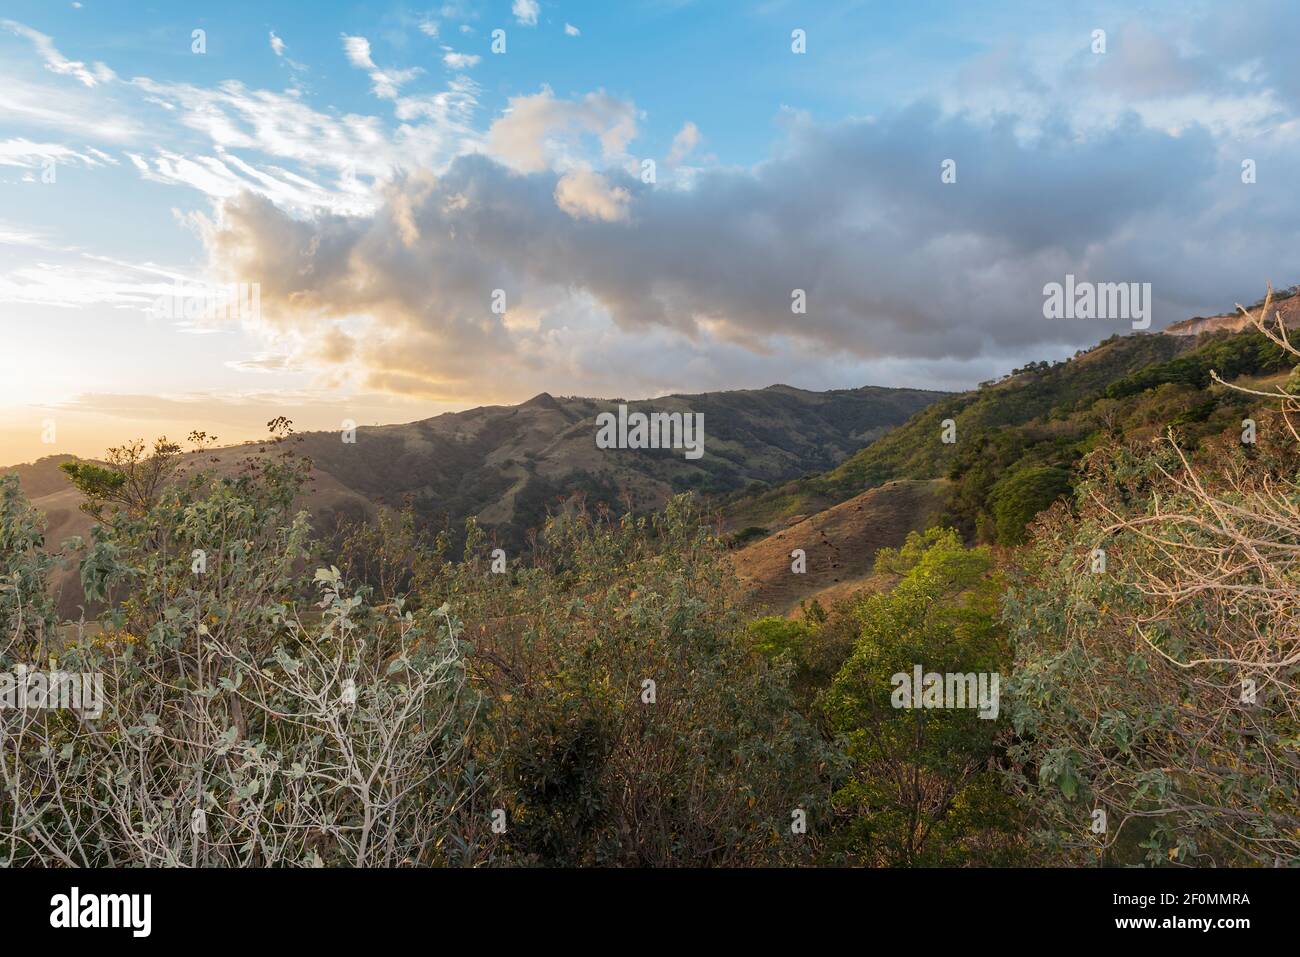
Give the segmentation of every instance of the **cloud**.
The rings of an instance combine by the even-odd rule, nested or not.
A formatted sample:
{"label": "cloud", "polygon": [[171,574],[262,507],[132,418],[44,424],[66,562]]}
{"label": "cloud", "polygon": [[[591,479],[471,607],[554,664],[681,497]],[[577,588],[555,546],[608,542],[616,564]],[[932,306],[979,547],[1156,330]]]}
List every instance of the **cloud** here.
{"label": "cloud", "polygon": [[564,26],[564,31],[566,35],[574,37],[580,36],[580,32],[579,28],[566,22]]}
{"label": "cloud", "polygon": [[583,136],[594,136],[600,143],[602,156],[607,160],[617,159],[637,133],[637,112],[633,103],[609,95],[601,91],[590,93],[577,100],[558,100],[549,88],[544,87],[540,93],[510,98],[505,113],[490,126],[486,138],[487,150],[518,172],[538,172],[558,162],[573,162]]}
{"label": "cloud", "polygon": [[[1079,37],[1009,42],[952,68],[959,82],[937,84],[936,97],[835,125],[783,111],[768,158],[747,165],[696,170],[657,188],[636,179],[630,149],[646,119],[634,102],[600,91],[560,99],[550,89],[512,98],[494,122],[475,122],[481,88],[465,74],[423,90],[414,71],[381,68],[366,37],[343,36],[344,53],[384,101],[366,115],[313,106],[300,91],[130,79],[71,60],[10,26],[40,83],[7,67],[0,117],[67,134],[27,133],[0,143],[0,164],[25,169],[44,158],[91,167],[124,155],[124,169],[154,183],[197,189],[213,200],[212,212],[194,215],[216,275],[262,283],[261,349],[241,369],[322,370],[368,388],[452,401],[518,398],[539,389],[637,394],[789,381],[818,388],[864,383],[959,385],[1091,343],[1128,325],[1043,320],[1041,287],[1072,273],[1083,280],[1152,282],[1157,326],[1251,296],[1267,276],[1289,284],[1299,203],[1290,184],[1300,180],[1300,88],[1284,35],[1213,12],[1150,37],[1138,25],[1116,24],[1106,57],[1092,57]],[[28,304],[136,308],[162,278],[102,264],[34,261],[0,273],[0,299]],[[666,160],[681,164],[700,150],[701,131],[680,116],[661,116],[655,134],[676,130]],[[1245,187],[1238,176],[1244,155],[1259,162],[1259,184]],[[789,311],[793,289],[807,291],[807,315]],[[940,162],[956,161],[957,183],[941,183]],[[493,289],[507,292],[505,316],[490,310]],[[1278,24],[1300,24],[1280,6]]]}
{"label": "cloud", "polygon": [[88,147],[83,153],[61,144],[32,142],[22,137],[0,141],[0,166],[31,168],[43,165],[47,162],[60,163],[79,163],[88,167],[107,165],[118,165],[119,160],[99,150]]}
{"label": "cloud", "polygon": [[536,26],[540,12],[540,7],[537,0],[513,0],[512,13],[519,24],[526,26]]}
{"label": "cloud", "polygon": [[673,165],[681,163],[695,148],[701,140],[701,135],[695,123],[688,120],[674,137],[668,157],[668,164]]}
{"label": "cloud", "polygon": [[444,63],[449,67],[453,69],[461,70],[474,67],[480,62],[481,57],[478,55],[468,54],[451,51],[445,54],[443,58]]}
{"label": "cloud", "polygon": [[[178,125],[201,135],[206,145],[187,149],[154,149],[147,161],[142,151],[132,150],[132,163],[151,180],[191,186],[219,199],[246,190],[256,191],[291,209],[304,212],[318,207],[356,211],[373,206],[373,185],[402,167],[439,168],[460,152],[474,148],[479,136],[469,125],[477,103],[477,86],[465,78],[454,79],[438,92],[396,97],[391,103],[400,125],[391,133],[379,117],[316,111],[296,91],[278,92],[251,89],[231,80],[214,89],[138,78],[131,82],[161,109],[158,124]],[[167,141],[182,143],[186,138],[173,131]]]}
{"label": "cloud", "polygon": [[[1066,128],[1024,141],[1011,120],[991,126],[922,104],[886,116],[825,127],[794,117],[774,158],[753,168],[703,170],[689,189],[655,189],[614,168],[552,167],[535,143],[554,127],[521,109],[529,133],[496,145],[503,157],[462,156],[441,176],[410,174],[389,184],[373,214],[296,219],[247,195],[229,201],[209,248],[214,264],[235,275],[263,275],[263,310],[278,330],[304,335],[349,317],[371,317],[348,360],[364,369],[368,386],[429,397],[475,394],[513,384],[626,382],[685,385],[763,370],[782,381],[781,364],[850,370],[965,368],[991,372],[1049,354],[1065,354],[1129,326],[1101,321],[1051,322],[1042,318],[1042,286],[1070,274],[1096,281],[1152,281],[1159,325],[1253,290],[1259,275],[1285,276],[1295,199],[1282,199],[1278,227],[1256,232],[1233,163],[1219,158],[1207,130],[1156,131],[1133,119],[1104,135],[1081,139]],[[576,102],[538,95],[539,113],[568,128]],[[1300,169],[1280,142],[1273,153],[1283,182]],[[950,156],[958,162],[958,183],[942,184],[940,162]],[[498,317],[489,308],[493,289],[505,290],[508,314]],[[1252,275],[1223,269],[1222,242]],[[790,311],[795,288],[808,294],[807,315]],[[1269,208],[1285,191],[1254,201]]]}
{"label": "cloud", "polygon": [[357,68],[368,70],[372,84],[372,93],[382,99],[395,99],[398,95],[400,87],[420,75],[424,71],[417,67],[401,70],[380,69],[373,60],[369,41],[366,37],[343,35],[344,49],[349,62]]}
{"label": "cloud", "polygon": [[[350,62],[369,72],[375,93],[392,103],[392,118],[313,108],[299,88],[280,91],[252,88],[232,79],[214,85],[158,81],[145,76],[111,82],[109,68],[91,70],[59,54],[50,39],[22,25],[3,20],[0,41],[7,32],[34,44],[44,66],[73,81],[31,82],[22,71],[23,60],[4,49],[0,56],[4,96],[0,96],[0,124],[18,124],[47,132],[5,141],[2,165],[29,169],[47,160],[95,167],[120,163],[99,145],[113,144],[147,182],[194,188],[218,201],[253,190],[295,213],[320,208],[357,212],[374,206],[374,186],[400,168],[441,169],[456,155],[479,148],[481,133],[472,127],[480,88],[467,77],[455,76],[436,89],[418,92],[402,88],[418,70],[388,71],[376,65],[369,41],[363,36],[343,36],[343,48]],[[306,68],[290,59],[278,33],[267,33],[272,49],[295,73]]]}
{"label": "cloud", "polygon": [[364,37],[344,35],[343,39],[345,53],[349,61],[353,66],[363,69],[377,69],[371,55],[371,49],[368,39]]}
{"label": "cloud", "polygon": [[33,44],[44,61],[45,67],[53,73],[72,76],[89,88],[99,84],[108,82],[116,78],[112,70],[99,61],[91,67],[87,67],[83,62],[69,60],[56,49],[50,37],[15,21],[5,19],[0,21],[0,26],[12,33],[25,38]]}
{"label": "cloud", "polygon": [[589,219],[607,222],[626,222],[629,216],[628,206],[631,198],[629,191],[622,187],[612,187],[605,177],[589,169],[574,169],[561,176],[556,185],[554,196],[557,206],[575,219]]}

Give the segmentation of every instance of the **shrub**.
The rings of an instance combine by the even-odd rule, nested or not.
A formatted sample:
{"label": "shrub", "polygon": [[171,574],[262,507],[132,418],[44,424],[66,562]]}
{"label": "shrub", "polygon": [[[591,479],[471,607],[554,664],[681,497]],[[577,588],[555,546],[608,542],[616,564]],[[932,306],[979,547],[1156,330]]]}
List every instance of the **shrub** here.
{"label": "shrub", "polygon": [[[1013,781],[1032,801],[1042,822],[1038,838],[1070,860],[1203,866],[1300,863],[1300,717],[1295,706],[1300,657],[1295,611],[1300,604],[1300,457],[1290,415],[1298,409],[1294,397],[1278,392],[1283,415],[1259,415],[1259,444],[1244,448],[1236,431],[1219,443],[1207,443],[1193,463],[1171,433],[1158,447],[1109,447],[1092,453],[1078,489],[1077,518],[1060,504],[1041,518],[1003,611],[1016,643],[1016,669],[1009,687],[1013,721],[1021,740],[1013,751],[1019,766]],[[1261,318],[1256,321],[1259,337],[1297,357],[1280,333],[1266,329]]]}
{"label": "shrub", "polygon": [[491,696],[476,761],[494,770],[494,799],[509,812],[500,855],[512,862],[559,865],[751,865],[808,859],[816,836],[791,833],[792,812],[801,808],[813,819],[824,804],[826,748],[794,705],[788,662],[771,663],[751,648],[724,544],[708,532],[707,523],[689,497],[677,497],[651,519],[581,511],[550,521],[530,562],[512,575],[490,575],[471,538],[466,561],[448,566],[426,587],[462,611],[474,649],[470,667]]}
{"label": "shrub", "polygon": [[[126,501],[98,528],[82,572],[89,591],[115,599],[97,630],[78,628],[58,651],[61,671],[99,675],[106,691],[102,716],[66,710],[0,709],[0,847],[8,863],[96,866],[371,865],[428,864],[460,861],[473,852],[472,831],[458,826],[476,791],[462,761],[477,700],[467,687],[458,619],[445,608],[413,616],[400,602],[371,605],[362,594],[349,593],[335,568],[304,574],[309,532],[305,516],[291,511],[306,466],[290,457],[253,462],[236,478],[195,475]],[[32,657],[11,619],[5,666]],[[25,508],[6,493],[4,528]]]}

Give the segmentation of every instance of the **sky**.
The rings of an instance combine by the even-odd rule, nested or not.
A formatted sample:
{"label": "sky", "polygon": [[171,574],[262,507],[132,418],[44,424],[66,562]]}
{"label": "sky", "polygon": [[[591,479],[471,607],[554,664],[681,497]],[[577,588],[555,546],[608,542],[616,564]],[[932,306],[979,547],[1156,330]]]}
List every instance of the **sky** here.
{"label": "sky", "polygon": [[[1300,70],[1294,55],[1300,8],[1295,2],[756,2],[498,0],[449,4],[0,0],[0,465],[65,452],[93,456],[122,441],[201,429],[230,443],[258,437],[278,414],[306,430],[407,421],[474,406],[520,402],[538,393],[631,398],[783,384],[818,390],[872,385],[963,389],[1034,360],[1059,359],[1130,327],[1122,320],[1044,318],[1044,284],[1066,280],[1151,283],[1153,328],[1260,299],[1266,286],[1300,282],[1295,252],[1300,209]],[[243,283],[242,308],[206,308]]]}

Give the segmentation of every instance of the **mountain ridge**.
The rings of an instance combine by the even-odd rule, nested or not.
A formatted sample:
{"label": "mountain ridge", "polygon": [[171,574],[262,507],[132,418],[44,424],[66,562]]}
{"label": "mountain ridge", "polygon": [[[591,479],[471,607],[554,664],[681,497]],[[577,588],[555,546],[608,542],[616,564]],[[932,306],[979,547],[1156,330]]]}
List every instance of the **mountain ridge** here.
{"label": "mountain ridge", "polygon": [[[545,391],[518,405],[478,407],[406,423],[356,428],[355,432],[305,432],[294,435],[295,450],[313,461],[310,488],[302,501],[319,533],[329,536],[341,522],[371,518],[379,508],[409,505],[429,530],[448,530],[455,542],[471,516],[503,547],[522,549],[531,530],[542,526],[548,513],[576,494],[618,509],[648,510],[659,507],[674,493],[691,490],[712,495],[780,481],[832,467],[949,392],[868,386],[821,392],[778,386],[766,389],[671,395],[641,400],[556,397]],[[672,449],[597,449],[595,442],[597,413],[615,410],[622,401],[633,411],[703,412],[705,423],[704,455],[695,461]],[[78,508],[83,499],[58,468],[73,456],[54,455],[0,471],[15,472],[32,503],[47,514],[49,544],[77,535],[88,540],[92,519]],[[258,442],[188,453],[183,461],[229,475]],[[80,599],[73,568],[55,581],[65,593],[60,606],[70,613]]]}

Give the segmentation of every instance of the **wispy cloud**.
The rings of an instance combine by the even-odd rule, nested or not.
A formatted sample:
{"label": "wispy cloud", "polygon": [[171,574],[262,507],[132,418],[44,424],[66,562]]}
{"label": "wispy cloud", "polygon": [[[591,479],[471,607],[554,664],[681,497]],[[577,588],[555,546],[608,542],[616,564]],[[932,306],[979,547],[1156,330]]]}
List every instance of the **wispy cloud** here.
{"label": "wispy cloud", "polygon": [[56,74],[72,76],[88,88],[116,79],[115,74],[104,63],[96,62],[91,67],[80,61],[74,61],[67,58],[58,51],[50,37],[15,21],[6,19],[0,21],[0,26],[9,31],[28,40],[32,43],[43,60],[46,68]]}

